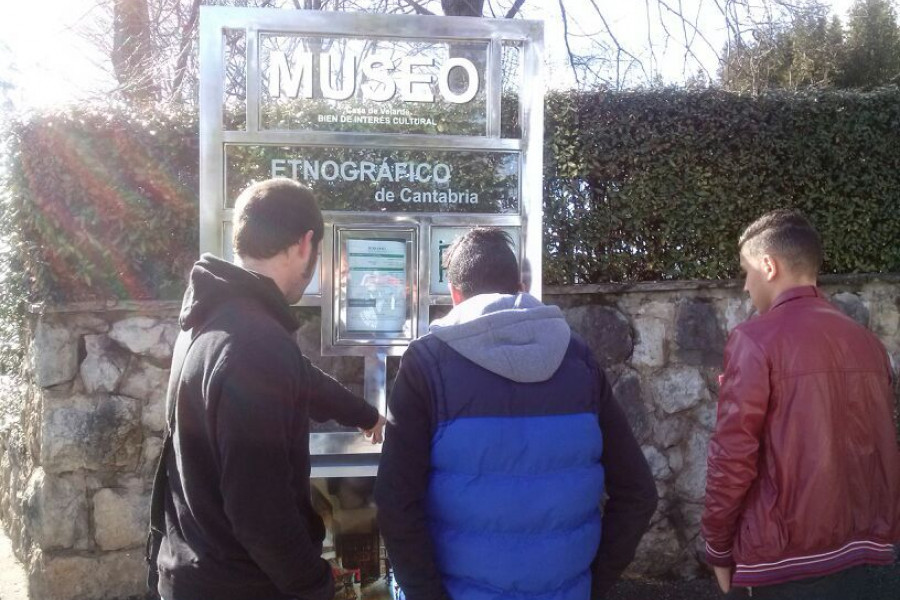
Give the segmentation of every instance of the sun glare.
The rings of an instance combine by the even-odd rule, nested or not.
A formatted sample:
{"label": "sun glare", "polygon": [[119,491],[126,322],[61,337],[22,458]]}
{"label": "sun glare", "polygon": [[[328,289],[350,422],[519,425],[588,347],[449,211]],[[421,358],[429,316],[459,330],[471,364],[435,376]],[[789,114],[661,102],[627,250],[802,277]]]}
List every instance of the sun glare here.
{"label": "sun glare", "polygon": [[0,0],[3,17],[0,21],[0,77],[5,77],[12,86],[11,97],[17,109],[56,105],[103,93],[111,87],[108,75],[98,66],[101,62],[98,51],[84,36],[84,30],[96,7],[98,0],[45,0],[41,2],[17,2],[13,0]]}

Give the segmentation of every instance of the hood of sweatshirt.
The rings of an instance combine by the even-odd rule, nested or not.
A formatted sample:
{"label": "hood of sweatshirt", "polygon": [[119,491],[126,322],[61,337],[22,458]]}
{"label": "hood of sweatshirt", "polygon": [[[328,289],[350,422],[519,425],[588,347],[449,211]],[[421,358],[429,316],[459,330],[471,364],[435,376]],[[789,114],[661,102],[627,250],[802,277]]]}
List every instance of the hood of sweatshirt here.
{"label": "hood of sweatshirt", "polygon": [[270,315],[289,331],[295,331],[299,325],[290,308],[283,294],[271,278],[245,269],[209,254],[205,254],[194,265],[190,274],[188,287],[185,293],[179,318],[179,324],[183,330],[188,330],[202,323],[214,308],[225,301],[240,297],[246,297],[256,299]]}
{"label": "hood of sweatshirt", "polygon": [[527,383],[545,381],[554,374],[562,362],[570,341],[571,331],[559,307],[545,305],[529,294],[521,293],[516,295],[496,294],[482,294],[468,299],[453,308],[448,315],[433,322],[429,331],[469,360],[490,371],[513,381]]}

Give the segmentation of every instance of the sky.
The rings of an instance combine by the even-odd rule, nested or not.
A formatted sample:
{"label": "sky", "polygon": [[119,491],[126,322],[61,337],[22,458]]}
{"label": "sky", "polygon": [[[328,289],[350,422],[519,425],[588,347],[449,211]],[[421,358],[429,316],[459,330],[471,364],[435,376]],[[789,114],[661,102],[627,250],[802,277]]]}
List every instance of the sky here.
{"label": "sky", "polygon": [[109,78],[91,57],[93,53],[91,45],[78,34],[79,29],[90,17],[91,0],[43,0],[39,2],[29,2],[17,0],[0,0],[0,79],[11,72],[17,90],[13,92],[18,105],[33,106],[52,105],[80,97],[92,91],[108,89],[111,84]]}
{"label": "sky", "polygon": [[[679,83],[697,72],[698,63],[692,59],[685,60],[684,44],[679,44],[686,34],[689,38],[694,34],[689,27],[682,29],[682,21],[663,9],[660,16],[659,7],[665,5],[676,9],[680,6],[685,14],[697,23],[708,43],[694,39],[691,48],[709,75],[714,78],[718,64],[718,54],[726,42],[726,31],[717,5],[722,3],[709,0],[668,0],[662,3],[621,0],[566,0],[564,4],[568,11],[569,41],[576,54],[579,46],[588,47],[592,36],[607,34],[607,26],[622,46],[629,48],[648,70],[659,74],[665,83]],[[575,82],[567,58],[563,25],[558,0],[533,0],[524,4],[523,11],[528,18],[539,18],[545,22],[546,53],[551,87],[562,88],[574,87]],[[838,15],[844,23],[853,0],[825,0],[823,4],[830,5],[832,13]],[[597,6],[604,12],[605,24],[598,15]],[[648,50],[648,39],[652,39],[653,53]],[[665,23],[670,36],[666,35],[661,22]],[[747,5],[759,4],[750,0]]]}
{"label": "sky", "polygon": [[[22,108],[61,104],[107,91],[114,86],[111,76],[101,66],[103,59],[82,35],[97,17],[96,0],[0,0],[0,82],[11,79],[15,87],[11,94],[17,107]],[[658,25],[653,35],[659,40],[655,48],[656,62],[646,50],[647,20],[644,3],[616,0],[566,0],[565,5],[569,12],[570,42],[575,50],[587,48],[593,35],[606,29],[593,7],[594,3],[603,10],[608,24],[623,45],[644,48],[640,57],[644,64],[660,73],[665,81],[677,82],[684,79],[684,52],[671,40],[665,53]],[[574,77],[568,65],[558,1],[550,0],[528,0],[523,10],[526,17],[545,21],[545,52],[549,87],[564,88],[574,85]],[[699,23],[716,51],[723,46],[725,33],[717,26],[714,14],[703,14],[703,10],[712,10],[713,3],[696,0],[671,0],[670,5],[682,4],[686,11],[696,11],[700,6]],[[714,50],[701,43],[694,46],[701,61],[711,75],[715,75],[716,61]],[[833,12],[844,20],[852,0],[831,0]],[[684,33],[675,30],[673,40]]]}

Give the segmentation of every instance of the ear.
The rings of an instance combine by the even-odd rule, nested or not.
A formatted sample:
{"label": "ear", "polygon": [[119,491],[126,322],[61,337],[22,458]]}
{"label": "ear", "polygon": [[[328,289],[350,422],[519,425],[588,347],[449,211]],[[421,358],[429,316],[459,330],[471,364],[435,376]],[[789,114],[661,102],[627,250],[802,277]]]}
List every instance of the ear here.
{"label": "ear", "polygon": [[760,268],[767,281],[771,282],[780,274],[780,265],[777,259],[773,256],[765,253],[760,260]]}
{"label": "ear", "polygon": [[311,253],[317,253],[317,248],[314,248],[313,240],[314,232],[310,229],[302,236],[298,242],[300,254],[304,260],[308,260]]}
{"label": "ear", "polygon": [[453,307],[463,302],[465,299],[462,292],[451,283],[448,284],[450,291]]}

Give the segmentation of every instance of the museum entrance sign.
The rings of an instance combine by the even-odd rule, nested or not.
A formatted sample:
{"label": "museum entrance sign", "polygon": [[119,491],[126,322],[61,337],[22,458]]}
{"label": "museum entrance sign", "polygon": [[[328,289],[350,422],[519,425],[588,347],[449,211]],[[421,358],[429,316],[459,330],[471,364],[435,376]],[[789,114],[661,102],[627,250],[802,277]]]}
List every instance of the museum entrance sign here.
{"label": "museum entrance sign", "polygon": [[[200,250],[231,258],[230,234],[234,199],[248,184],[272,177],[290,177],[314,189],[327,223],[317,277],[301,303],[322,307],[322,353],[364,356],[366,399],[384,411],[387,357],[401,355],[411,340],[426,333],[431,306],[451,303],[440,259],[450,242],[472,226],[499,226],[510,234],[521,262],[529,268],[532,294],[540,295],[543,114],[542,23],[529,21],[290,10],[202,7],[200,23]],[[314,454],[348,457],[377,450],[349,432],[315,433],[310,444]]]}

